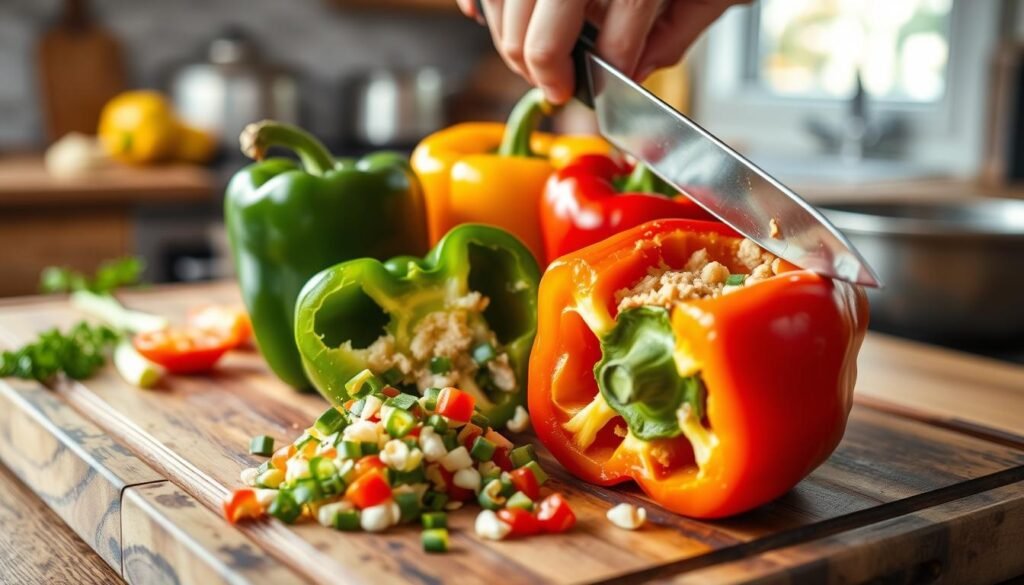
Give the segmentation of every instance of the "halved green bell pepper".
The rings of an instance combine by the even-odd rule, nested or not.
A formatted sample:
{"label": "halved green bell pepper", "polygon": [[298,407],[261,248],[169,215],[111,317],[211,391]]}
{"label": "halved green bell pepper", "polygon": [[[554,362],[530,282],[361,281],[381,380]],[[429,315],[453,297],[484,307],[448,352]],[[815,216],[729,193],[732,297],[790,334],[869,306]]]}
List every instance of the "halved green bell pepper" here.
{"label": "halved green bell pepper", "polygon": [[396,153],[379,152],[357,160],[335,160],[322,144],[302,129],[269,121],[248,125],[241,138],[243,153],[260,160],[270,147],[283,147],[297,153],[302,164],[278,157],[249,165],[234,175],[228,187],[225,203],[226,225],[243,298],[249,311],[260,350],[274,372],[285,382],[300,389],[309,387],[293,337],[294,303],[303,285],[315,273],[340,261],[363,257],[386,258],[398,254],[420,254],[427,249],[425,211],[421,189],[405,158]]}
{"label": "halved green bell pepper", "polygon": [[517,381],[513,392],[483,387],[476,404],[495,426],[502,426],[514,413],[517,406],[525,404],[527,362],[536,331],[539,268],[531,252],[516,237],[496,227],[465,223],[451,230],[424,258],[401,256],[382,262],[368,258],[348,261],[319,272],[305,285],[296,304],[295,336],[308,376],[316,388],[334,404],[343,404],[348,398],[344,383],[370,365],[368,347],[384,334],[391,334],[397,351],[407,352],[417,326],[428,314],[451,309],[456,300],[472,292],[479,292],[491,301],[479,316],[495,335],[499,345],[497,351],[506,353]]}

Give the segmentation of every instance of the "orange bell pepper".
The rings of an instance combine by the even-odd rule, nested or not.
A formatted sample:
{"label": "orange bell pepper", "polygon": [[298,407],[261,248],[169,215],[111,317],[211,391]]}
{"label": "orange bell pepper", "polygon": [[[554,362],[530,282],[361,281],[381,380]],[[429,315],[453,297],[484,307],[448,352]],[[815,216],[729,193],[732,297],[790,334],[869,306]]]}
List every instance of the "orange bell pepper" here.
{"label": "orange bell pepper", "polygon": [[539,202],[548,178],[556,167],[583,153],[608,153],[612,149],[604,140],[594,136],[570,136],[558,137],[535,131],[540,119],[554,110],[538,90],[530,90],[514,108],[507,125],[496,123],[462,123],[432,134],[423,140],[413,152],[411,163],[422,183],[426,200],[430,242],[433,246],[453,227],[462,223],[483,223],[501,227],[519,237],[540,261],[545,257],[539,219]]}
{"label": "orange bell pepper", "polygon": [[723,224],[685,219],[651,221],[563,257],[550,266],[540,284],[538,332],[530,363],[528,403],[533,425],[539,438],[569,471],[587,481],[605,486],[633,480],[653,499],[669,510],[694,517],[720,517],[740,513],[772,500],[791,488],[829,456],[843,436],[856,375],[856,358],[867,324],[867,299],[861,288],[799,269],[780,260],[778,274],[718,296],[676,303],[671,310],[643,306],[618,313],[615,292],[639,282],[651,268],[683,266],[692,253],[702,248],[734,273],[747,270],[737,254],[743,237]]}

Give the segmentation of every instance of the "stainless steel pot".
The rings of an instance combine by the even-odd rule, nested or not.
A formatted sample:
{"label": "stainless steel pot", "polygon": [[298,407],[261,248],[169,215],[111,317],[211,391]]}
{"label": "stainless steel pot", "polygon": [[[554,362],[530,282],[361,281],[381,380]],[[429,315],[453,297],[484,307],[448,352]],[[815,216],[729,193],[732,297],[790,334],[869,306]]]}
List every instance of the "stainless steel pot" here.
{"label": "stainless steel pot", "polygon": [[348,77],[344,83],[346,106],[343,110],[350,114],[346,123],[348,138],[351,143],[373,147],[402,147],[414,145],[425,136],[445,126],[447,121],[446,102],[447,95],[443,74],[437,69],[430,67],[409,70],[375,69]]}
{"label": "stainless steel pot", "polygon": [[870,291],[872,328],[927,341],[956,344],[1024,343],[1024,200],[977,199],[954,202],[867,202],[831,204],[822,210],[852,241],[883,279],[886,288]]}
{"label": "stainless steel pot", "polygon": [[216,134],[229,154],[237,155],[238,136],[247,124],[261,119],[270,118],[298,125],[300,114],[299,83],[295,75],[288,68],[270,63],[263,58],[256,43],[241,29],[227,28],[210,41],[201,59],[177,67],[171,77],[169,90],[178,113],[186,122]]}

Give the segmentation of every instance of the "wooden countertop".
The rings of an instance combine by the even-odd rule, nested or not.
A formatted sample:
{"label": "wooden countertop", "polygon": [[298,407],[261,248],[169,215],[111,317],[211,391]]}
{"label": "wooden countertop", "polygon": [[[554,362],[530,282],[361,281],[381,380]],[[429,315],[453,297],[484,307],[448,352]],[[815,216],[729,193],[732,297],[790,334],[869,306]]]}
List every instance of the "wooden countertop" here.
{"label": "wooden countertop", "polygon": [[[572,534],[498,543],[481,541],[472,534],[472,510],[451,514],[454,552],[442,557],[421,553],[415,527],[382,534],[340,534],[310,523],[286,526],[274,520],[231,527],[216,514],[223,496],[238,483],[238,471],[258,461],[243,452],[248,437],[265,432],[282,439],[295,435],[325,407],[318,395],[297,395],[270,376],[258,354],[233,352],[214,375],[171,378],[158,390],[144,391],[127,386],[109,367],[90,380],[45,386],[0,379],[0,460],[37,493],[112,567],[131,581],[162,578],[183,582],[400,581],[427,582],[457,575],[466,582],[490,582],[500,573],[506,582],[637,582],[658,578],[679,583],[785,581],[817,574],[822,580],[897,582],[905,575],[940,572],[949,582],[993,582],[1024,574],[1024,558],[1014,554],[1024,532],[1024,368],[870,333],[858,360],[860,372],[854,406],[844,441],[832,457],[786,496],[755,511],[727,521],[698,521],[669,515],[634,490],[613,490],[577,483],[539,448],[554,485],[570,499],[581,521]],[[33,297],[0,302],[0,346],[19,344],[42,328],[67,325],[80,318],[63,299]],[[228,283],[199,286],[169,286],[123,295],[129,307],[180,317],[194,303],[237,301],[236,287]],[[620,500],[648,506],[653,524],[637,533],[614,529],[603,518],[603,511]],[[799,405],[794,405],[794,424],[799,424]]]}
{"label": "wooden countertop", "polygon": [[83,585],[105,585],[123,582],[118,573],[111,568],[48,507],[44,502],[5,467],[0,464],[0,526],[5,527],[0,532],[0,573],[5,583],[73,583]]}
{"label": "wooden countertop", "polygon": [[45,169],[40,155],[0,155],[0,207],[40,207],[71,204],[81,206],[207,200],[217,193],[219,186],[213,173],[201,166],[176,164],[135,167],[113,164],[81,176],[63,178],[50,175]]}

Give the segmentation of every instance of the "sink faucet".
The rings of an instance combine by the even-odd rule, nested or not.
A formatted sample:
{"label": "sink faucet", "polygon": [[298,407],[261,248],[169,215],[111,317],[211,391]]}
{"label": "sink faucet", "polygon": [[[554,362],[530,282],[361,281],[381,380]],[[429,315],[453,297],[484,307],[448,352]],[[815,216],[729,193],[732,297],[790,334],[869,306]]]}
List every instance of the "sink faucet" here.
{"label": "sink faucet", "polygon": [[825,153],[839,156],[843,161],[854,164],[872,155],[897,154],[906,137],[906,126],[900,118],[893,118],[876,122],[868,120],[868,97],[858,70],[856,77],[855,91],[849,101],[845,116],[838,128],[819,119],[813,118],[806,121],[807,130],[817,139]]}

